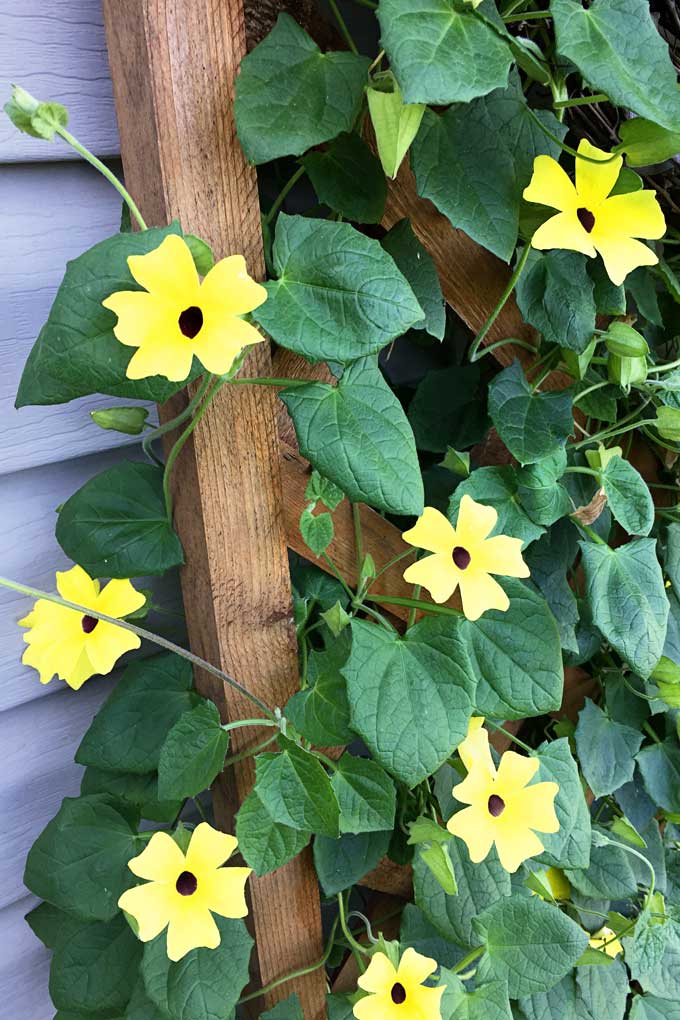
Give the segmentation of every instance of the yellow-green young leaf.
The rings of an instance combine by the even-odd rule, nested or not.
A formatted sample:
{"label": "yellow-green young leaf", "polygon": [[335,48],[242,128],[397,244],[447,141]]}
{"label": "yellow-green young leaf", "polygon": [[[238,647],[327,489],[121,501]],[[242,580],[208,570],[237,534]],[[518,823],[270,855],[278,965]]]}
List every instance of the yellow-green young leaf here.
{"label": "yellow-green young leaf", "polygon": [[135,462],[121,462],[86,482],[60,509],[56,529],[56,537],[64,552],[94,577],[126,578],[162,574],[184,562],[183,550],[178,537],[168,519],[163,492],[163,469],[155,465]]}
{"label": "yellow-green young leaf", "polygon": [[423,319],[424,313],[406,280],[379,242],[360,233],[349,224],[281,214],[278,218],[273,253],[275,270],[280,278],[267,282],[268,300],[253,314],[261,326],[280,344],[313,361],[349,362],[377,352],[389,342]]}
{"label": "yellow-green young leaf", "polygon": [[337,839],[333,839],[317,836],[314,842],[314,862],[319,881],[326,896],[333,896],[357,883],[367,874],[374,869],[387,852],[392,834],[391,831],[357,834],[343,834]]}
{"label": "yellow-green young leaf", "polygon": [[404,158],[418,131],[425,109],[424,104],[404,103],[398,83],[390,70],[374,77],[372,85],[367,89],[367,99],[372,124],[375,132],[380,160],[384,171],[387,176],[394,179]]}
{"label": "yellow-green young leaf", "polygon": [[422,815],[408,825],[409,834],[408,845],[416,845],[424,843],[440,843],[444,844],[451,841],[453,837],[447,830],[443,828],[433,819],[426,815]]}
{"label": "yellow-green young leaf", "polygon": [[331,784],[337,798],[340,809],[340,833],[359,833],[373,831],[385,831],[393,828],[396,808],[396,791],[393,781],[377,762],[370,759],[354,757],[346,752],[337,764],[337,769],[331,777]]}
{"label": "yellow-green young leaf", "polygon": [[423,485],[413,435],[400,402],[384,380],[375,359],[366,358],[347,367],[337,387],[318,382],[283,390],[280,395],[293,420],[301,453],[325,476],[335,483],[354,502],[364,502],[380,510],[398,514],[421,514],[423,507]]}
{"label": "yellow-green young leaf", "polygon": [[315,515],[310,509],[306,508],[301,515],[299,526],[302,538],[311,551],[318,557],[323,553],[333,540],[334,534],[334,527],[332,518],[329,513],[323,512]]}
{"label": "yellow-green young leaf", "polygon": [[649,353],[649,346],[643,335],[626,323],[619,321],[615,321],[610,324],[604,339],[608,351],[620,357],[643,357]]}
{"label": "yellow-green young leaf", "polygon": [[484,911],[474,924],[475,930],[486,951],[478,967],[478,981],[495,980],[506,981],[510,998],[518,998],[546,991],[559,982],[572,968],[587,946],[588,937],[585,931],[558,908],[535,897],[514,895],[499,901]]}
{"label": "yellow-green young leaf", "polygon": [[123,1011],[130,998],[132,987],[131,977],[136,973],[142,954],[142,945],[131,929],[123,915],[119,914],[107,923],[98,922],[92,923],[82,922],[77,930],[71,930],[68,938],[58,942],[51,965],[49,989],[54,1006],[59,1010],[71,1010],[82,1013],[113,1015],[112,1011]]}
{"label": "yellow-green young leaf", "polygon": [[[467,102],[506,85],[513,57],[507,42],[469,6],[452,4],[449,0],[380,0],[378,11],[382,43],[407,103],[423,103],[437,105]],[[486,0],[478,9],[491,11],[492,4]]]}
{"label": "yellow-green young leaf", "polygon": [[345,610],[339,600],[329,609],[319,614],[330,630],[333,636],[336,637],[351,623],[351,617]]}
{"label": "yellow-green young leaf", "polygon": [[613,792],[632,779],[635,766],[635,757],[642,743],[643,735],[639,730],[611,720],[601,709],[587,698],[580,714],[575,736],[579,759],[586,780],[595,797],[601,797]]}
{"label": "yellow-green young leaf", "polygon": [[426,845],[419,848],[418,854],[446,894],[452,896],[456,895],[458,891],[452,862],[447,846],[441,843],[435,842],[428,846]]}
{"label": "yellow-green young leaf", "polygon": [[422,329],[438,339],[443,340],[446,324],[446,317],[444,300],[435,264],[431,256],[417,238],[408,219],[403,219],[390,229],[381,242],[384,249],[390,254],[410,285],[425,314],[424,320],[414,325],[413,329]]}
{"label": "yellow-green young leaf", "polygon": [[181,960],[169,967],[167,989],[169,1015],[187,1020],[229,1020],[245,986],[249,980],[249,963],[253,941],[242,920],[214,916],[220,933],[220,945],[214,949],[204,948],[192,950]]}
{"label": "yellow-green young leaf", "polygon": [[634,846],[644,849],[647,847],[647,843],[630,822],[625,817],[615,818],[611,825],[611,829],[612,833],[623,838],[627,842]]}
{"label": "yellow-green young leaf", "polygon": [[513,1016],[510,1006],[506,984],[502,981],[492,981],[478,987],[473,991],[469,991],[457,975],[443,967],[439,976],[439,984],[444,985],[446,989],[442,998],[442,1015],[448,1020],[512,1020]]}
{"label": "yellow-green young leaf", "polygon": [[654,504],[648,487],[641,475],[631,463],[619,456],[607,459],[601,478],[609,507],[614,517],[629,535],[648,535],[654,523]]}
{"label": "yellow-green young leaf", "polygon": [[352,128],[361,102],[370,59],[347,52],[321,53],[315,42],[288,14],[281,13],[271,33],[242,61],[240,73],[236,79],[235,118],[239,140],[249,161],[257,165],[285,155],[297,155]]}
{"label": "yellow-green young leaf", "polygon": [[680,95],[677,89],[676,74],[669,55],[667,43],[662,39],[652,18],[648,0],[596,0],[586,9],[576,0],[551,0],[550,8],[554,21],[558,53],[576,65],[586,81],[594,90],[606,93],[614,104],[633,111],[671,130],[680,131]]}
{"label": "yellow-green young leaf", "polygon": [[311,832],[293,828],[275,820],[264,806],[255,791],[251,791],[238,812],[236,823],[236,835],[238,839],[239,849],[247,865],[251,867],[257,876],[263,876],[282,866],[303,850],[311,838]]}
{"label": "yellow-green young leaf", "polygon": [[501,438],[512,454],[523,464],[535,463],[555,453],[565,446],[566,440],[573,430],[572,398],[569,392],[559,392],[533,393],[519,361],[515,361],[495,377],[489,388],[489,413]]}
{"label": "yellow-green young leaf", "polygon": [[321,502],[329,511],[334,511],[344,498],[344,493],[333,483],[328,479],[324,477],[315,470],[313,470],[305,490],[305,499],[311,502]]}
{"label": "yellow-green young leaf", "polygon": [[624,152],[627,163],[631,166],[646,166],[662,162],[680,153],[680,131],[671,131],[661,126],[643,118],[633,118],[629,120],[622,120],[618,130],[621,141],[620,149]]}
{"label": "yellow-green young leaf", "polygon": [[324,150],[315,150],[306,154],[301,161],[313,186],[320,203],[326,205],[349,220],[361,223],[379,223],[383,216],[387,193],[386,181],[380,162],[359,135],[352,133],[342,133]]}
{"label": "yellow-green young leaf", "polygon": [[144,429],[149,412],[148,408],[137,406],[129,407],[115,407],[97,410],[90,412],[92,420],[102,429],[115,431],[131,435],[139,435]]}
{"label": "yellow-green young leaf", "polygon": [[256,777],[255,792],[266,809],[277,822],[302,831],[307,831],[336,838],[339,831],[339,806],[328,775],[317,758],[286,738],[279,737],[281,752],[260,754],[256,760]]}
{"label": "yellow-green young leaf", "polygon": [[160,751],[158,770],[158,783],[159,795],[164,799],[192,797],[207,789],[222,770],[229,742],[229,734],[222,728],[218,711],[211,701],[203,701],[194,708],[180,717],[169,732]]}

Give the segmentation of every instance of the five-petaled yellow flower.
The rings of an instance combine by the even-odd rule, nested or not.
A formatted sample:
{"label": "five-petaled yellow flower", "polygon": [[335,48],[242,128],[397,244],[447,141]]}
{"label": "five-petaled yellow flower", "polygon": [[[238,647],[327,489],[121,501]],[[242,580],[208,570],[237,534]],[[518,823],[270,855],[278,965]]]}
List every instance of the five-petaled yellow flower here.
{"label": "five-petaled yellow flower", "polygon": [[255,327],[239,317],[255,309],[267,299],[266,289],[248,276],[243,255],[233,255],[217,262],[201,283],[188,245],[182,237],[170,234],[166,237],[157,249],[145,255],[128,257],[128,264],[131,274],[144,290],[118,291],[101,303],[119,317],[113,332],[120,342],[139,349],[129,362],[126,373],[129,379],[140,379],[154,375],[161,375],[172,381],[183,381],[189,376],[194,355],[207,371],[219,375],[227,373],[241,350],[264,339]]}
{"label": "five-petaled yellow flower", "polygon": [[413,527],[402,535],[404,541],[434,553],[407,567],[403,576],[408,583],[419,584],[427,589],[436,603],[445,603],[460,585],[463,610],[468,620],[476,620],[486,611],[492,609],[507,611],[510,601],[503,589],[490,575],[495,574],[516,577],[528,577],[529,571],[521,556],[522,540],[502,535],[488,537],[497,523],[497,511],[492,507],[477,503],[467,494],[462,497],[455,528],[441,512],[428,506]]}
{"label": "five-petaled yellow flower", "polygon": [[604,952],[608,957],[615,958],[623,952],[623,948],[620,941],[610,927],[604,926],[590,937],[589,942],[590,947]]}
{"label": "five-petaled yellow flower", "polygon": [[353,1012],[357,1020],[441,1020],[441,999],[446,986],[426,987],[424,983],[436,970],[438,965],[435,960],[422,956],[412,948],[407,948],[396,969],[385,953],[378,952],[373,955],[366,971],[358,980],[359,987],[369,993],[354,1004]]}
{"label": "five-petaled yellow flower", "polygon": [[502,756],[497,771],[494,765],[489,746],[488,732],[482,728],[483,718],[473,717],[470,722],[467,736],[457,750],[468,772],[467,777],[453,789],[454,798],[469,806],[453,815],[447,825],[450,832],[464,840],[473,863],[478,863],[485,859],[495,843],[501,864],[509,873],[514,873],[523,861],[543,852],[544,846],[536,832],[555,833],[560,828],[553,804],[560,786],[553,782],[544,782],[528,785],[540,766],[538,759],[507,751]]}
{"label": "five-petaled yellow flower", "polygon": [[144,942],[152,940],[167,927],[167,955],[173,961],[178,961],[193,949],[204,947],[215,949],[220,943],[221,937],[212,913],[229,918],[246,917],[245,885],[252,869],[243,867],[222,867],[237,847],[236,838],[213,829],[208,823],[200,823],[193,832],[186,855],[167,832],[156,832],[142,853],[129,861],[128,866],[135,875],[148,881],[124,892],[118,902],[119,907],[134,917],[138,925],[138,937]]}
{"label": "five-petaled yellow flower", "polygon": [[[41,683],[47,684],[55,674],[76,691],[93,675],[109,673],[118,659],[126,652],[140,646],[140,637],[120,627],[40,598],[19,624],[30,629],[24,636],[27,646],[22,659],[23,663],[38,670]],[[67,571],[56,573],[57,590],[63,599],[111,617],[122,618],[141,608],[145,602],[145,596],[134,589],[129,580],[113,579],[101,591],[99,581],[91,579],[81,567],[77,565]]]}
{"label": "five-petaled yellow flower", "polygon": [[666,231],[665,220],[654,191],[642,190],[610,196],[621,172],[622,156],[613,158],[583,138],[578,145],[578,152],[592,159],[606,161],[599,164],[576,158],[575,186],[564,170],[551,156],[540,155],[535,158],[532,180],[523,193],[525,200],[558,209],[558,213],[540,226],[530,242],[535,249],[565,249],[580,252],[591,257],[601,254],[608,275],[614,284],[621,285],[628,274],[638,267],[658,264],[656,253],[635,238],[661,239]]}

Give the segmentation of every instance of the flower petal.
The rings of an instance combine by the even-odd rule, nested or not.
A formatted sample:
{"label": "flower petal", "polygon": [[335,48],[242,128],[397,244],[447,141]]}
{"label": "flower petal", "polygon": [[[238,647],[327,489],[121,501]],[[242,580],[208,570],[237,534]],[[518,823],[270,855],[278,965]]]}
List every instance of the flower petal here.
{"label": "flower petal", "polygon": [[618,286],[622,284],[629,273],[641,266],[658,264],[658,257],[651,249],[640,241],[630,238],[612,235],[606,238],[598,235],[597,242],[597,249],[602,257],[607,273],[612,282]]}
{"label": "flower petal", "polygon": [[420,985],[432,974],[437,970],[438,964],[436,960],[422,955],[410,946],[402,955],[397,971],[397,978],[404,986],[411,985]]}
{"label": "flower petal", "polygon": [[489,538],[484,542],[475,556],[474,565],[481,570],[497,575],[516,577],[528,577],[530,573],[529,569],[522,557],[522,540],[502,535]]}
{"label": "flower petal", "polygon": [[614,235],[629,237],[652,239],[659,239],[664,236],[666,229],[665,219],[654,192],[649,190],[639,190],[631,193],[613,196],[606,201],[598,211],[595,227],[592,232],[593,241],[596,247],[600,233],[608,237]]}
{"label": "flower petal", "polygon": [[577,197],[575,187],[565,171],[556,160],[546,155],[538,155],[534,161],[533,173],[530,183],[523,191],[523,196],[525,200],[565,211],[573,208]]}
{"label": "flower petal", "polygon": [[139,347],[148,339],[163,333],[168,317],[166,305],[156,297],[144,291],[121,291],[113,294],[102,302],[102,305],[116,314],[118,319],[113,331],[119,341],[127,346]]}
{"label": "flower petal", "polygon": [[200,877],[201,872],[217,869],[223,865],[232,855],[238,844],[236,837],[216,830],[206,822],[202,822],[197,826],[192,835],[186,857],[186,868]]}
{"label": "flower petal", "polygon": [[475,863],[479,863],[486,858],[494,842],[495,834],[495,826],[488,812],[478,806],[470,806],[456,813],[448,820],[447,827],[448,831],[460,838],[466,843],[471,861]]}
{"label": "flower petal", "polygon": [[118,659],[126,652],[139,648],[141,644],[140,638],[135,634],[115,625],[100,621],[90,633],[85,635],[86,639],[85,647],[94,671],[102,675],[107,675],[113,668]]}
{"label": "flower petal", "polygon": [[190,951],[197,948],[206,948],[215,949],[220,945],[221,937],[218,927],[209,911],[197,904],[190,909],[185,909],[174,915],[171,919],[168,927],[167,944],[167,953],[170,960],[176,962],[183,958]]}
{"label": "flower petal", "polygon": [[144,255],[137,255],[128,257],[128,267],[135,280],[150,293],[166,299],[174,305],[188,307],[198,303],[199,283],[198,276],[190,249],[183,238],[175,234],[169,234],[156,249]]}
{"label": "flower petal", "polygon": [[172,883],[173,887],[179,874],[185,869],[185,857],[178,845],[167,832],[159,831],[154,834],[141,854],[131,859],[128,863],[129,869],[137,876],[150,881]]}
{"label": "flower petal", "polygon": [[475,557],[477,544],[484,541],[497,524],[498,514],[494,507],[476,502],[466,493],[461,499],[455,529],[455,545],[462,545]]}
{"label": "flower petal", "polygon": [[558,784],[551,782],[540,782],[535,784],[528,786],[514,797],[512,806],[525,820],[531,829],[544,833],[556,833],[559,829],[559,821],[556,814],[554,804],[559,788]]}
{"label": "flower petal", "polygon": [[179,342],[169,343],[167,339],[154,339],[143,344],[132,357],[126,369],[127,378],[135,380],[157,375],[161,375],[173,382],[181,382],[187,379],[191,371],[194,352],[190,343]]}
{"label": "flower petal", "polygon": [[397,972],[385,953],[377,952],[372,956],[366,972],[357,979],[358,987],[366,991],[379,994],[389,989],[396,979]]}
{"label": "flower petal", "polygon": [[100,593],[94,608],[98,611],[111,617],[122,618],[141,608],[145,603],[145,596],[134,588],[130,581],[126,579],[111,579]]}
{"label": "flower petal", "polygon": [[171,887],[153,882],[149,882],[130,889],[123,893],[119,899],[118,906],[123,910],[134,917],[138,925],[138,937],[143,943],[152,940],[166,927],[172,914],[173,894]]}
{"label": "flower petal", "polygon": [[244,320],[234,316],[223,316],[221,320],[212,324],[206,324],[193,342],[193,352],[207,371],[217,375],[223,375],[230,370],[235,359],[244,347],[262,342],[266,339],[254,326]]}
{"label": "flower petal", "polygon": [[488,573],[467,570],[460,576],[460,587],[463,610],[467,619],[474,622],[485,612],[492,609],[506,611],[509,606],[509,598],[503,589]]}
{"label": "flower petal", "polygon": [[221,916],[231,918],[243,918],[249,913],[245,897],[245,885],[253,869],[243,867],[220,868],[206,878],[201,877],[201,883],[205,888],[205,897],[210,909]]}
{"label": "flower petal", "polygon": [[544,846],[538,836],[528,828],[517,829],[518,828],[497,828],[495,841],[502,867],[510,873],[515,873],[523,861],[540,854],[544,851]]}
{"label": "flower petal", "polygon": [[252,311],[266,301],[268,295],[265,287],[255,281],[248,275],[245,258],[241,255],[232,255],[217,262],[205,277],[200,289],[201,307],[209,311],[214,308],[224,314],[241,315]]}
{"label": "flower petal", "polygon": [[69,570],[64,572],[56,572],[56,584],[58,592],[63,599],[91,609],[99,593],[99,582],[89,577],[85,570],[77,564]]}
{"label": "flower petal", "polygon": [[444,553],[449,555],[456,543],[456,533],[452,525],[442,512],[433,507],[427,506],[413,527],[402,534],[402,539],[412,545],[434,553]]}
{"label": "flower petal", "polygon": [[519,754],[513,751],[506,751],[501,757],[497,774],[497,788],[495,792],[504,799],[509,800],[511,795],[515,794],[528,784],[535,775],[539,768],[539,758]]}
{"label": "flower petal", "polygon": [[560,249],[577,251],[594,258],[596,251],[588,233],[581,224],[574,212],[562,212],[544,222],[536,231],[531,240],[532,247],[539,250]]}
{"label": "flower petal", "polygon": [[61,678],[74,690],[79,690],[86,681],[99,672],[94,667],[85,647],[72,666],[66,671],[58,671]]}
{"label": "flower petal", "polygon": [[599,164],[593,163],[586,159],[575,158],[575,170],[576,188],[579,206],[585,207],[593,211],[593,206],[598,206],[607,198],[617,181],[623,164],[623,159],[620,155],[610,161],[612,154],[604,151],[592,145],[587,139],[583,138],[579,143],[578,153],[592,159],[606,161]]}
{"label": "flower petal", "polygon": [[434,602],[440,604],[446,602],[453,594],[458,584],[460,573],[454,565],[450,554],[432,554],[410,565],[404,572],[403,576],[407,583],[420,585],[428,590]]}

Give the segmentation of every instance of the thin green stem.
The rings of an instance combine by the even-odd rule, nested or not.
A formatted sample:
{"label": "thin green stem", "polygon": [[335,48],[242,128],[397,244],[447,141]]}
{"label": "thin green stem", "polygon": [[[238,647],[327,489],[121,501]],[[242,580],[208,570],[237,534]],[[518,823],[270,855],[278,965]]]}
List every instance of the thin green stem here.
{"label": "thin green stem", "polygon": [[355,607],[355,612],[361,611],[374,619],[390,632],[394,632],[395,629],[380,613],[368,606],[362,601],[360,604]]}
{"label": "thin green stem", "polygon": [[310,753],[329,768],[333,772],[338,772],[338,764],[329,757],[317,749],[311,749]]}
{"label": "thin green stem", "polygon": [[231,385],[260,385],[291,388],[305,386],[310,384],[309,380],[304,380],[292,378],[278,377],[238,377],[230,380]]}
{"label": "thin green stem", "polygon": [[496,731],[502,734],[530,755],[534,755],[535,750],[504,727],[486,718],[486,724]]}
{"label": "thin green stem", "polygon": [[357,941],[352,934],[347,923],[345,902],[344,899],[344,893],[340,892],[337,897],[338,901],[339,922],[344,935],[350,948],[355,955],[358,963],[363,966],[363,957],[370,954],[367,948]]}
{"label": "thin green stem", "polygon": [[248,748],[236,754],[225,759],[223,766],[224,769],[250,757],[254,756],[264,750],[278,739],[278,732],[254,747]]}
{"label": "thin green stem", "polygon": [[321,555],[321,557],[327,565],[329,569],[341,584],[351,600],[354,600],[355,596],[355,592],[350,588],[337,567],[329,555],[324,551]]}
{"label": "thin green stem", "polygon": [[207,823],[208,819],[204,809],[198,797],[192,797],[191,799],[196,808],[197,812],[203,821]]}
{"label": "thin green stem", "polygon": [[545,135],[562,150],[573,156],[575,158],[583,160],[586,162],[601,165],[605,165],[620,157],[614,152],[608,160],[599,160],[586,156],[562,142],[562,140],[547,128],[527,104],[526,109],[531,118]]}
{"label": "thin green stem", "polygon": [[177,457],[204,415],[215,396],[227,380],[220,377],[214,377],[215,383],[205,397],[204,401],[187,426],[176,441],[168,455],[165,467],[163,481],[163,489],[166,511],[169,522],[172,523],[173,502],[170,488],[171,472]]}
{"label": "thin green stem", "polygon": [[207,661],[167,639],[121,619],[108,616],[88,607],[73,603],[58,596],[0,576],[0,586],[10,589],[37,599],[42,599],[75,611],[84,616],[90,616],[130,632],[183,658],[196,667],[214,675],[254,703],[264,714],[267,718],[276,720],[275,714],[263,701],[235,679]]}
{"label": "thin green stem", "polygon": [[506,345],[510,344],[528,350],[533,354],[537,354],[537,349],[531,344],[521,339],[512,338],[501,339],[483,347],[476,360],[480,360],[481,358]]}
{"label": "thin green stem", "polygon": [[363,565],[364,557],[362,529],[360,511],[360,506],[356,503],[351,503],[352,511],[354,530],[357,565],[358,576],[360,576]]}
{"label": "thin green stem", "polygon": [[661,740],[649,723],[650,722],[645,721],[642,727],[647,734],[652,738],[655,743],[661,744],[663,742]]}
{"label": "thin green stem", "polygon": [[463,971],[482,955],[485,950],[485,946],[478,946],[469,953],[452,968],[452,973],[459,973]]}
{"label": "thin green stem", "polygon": [[378,3],[374,2],[374,0],[354,0],[355,3],[366,8],[373,10],[378,10]]}
{"label": "thin green stem", "polygon": [[561,109],[591,105],[603,102],[609,102],[609,98],[606,94],[600,93],[587,96],[583,96],[565,100],[558,101],[553,103],[554,109]]}
{"label": "thin green stem", "polygon": [[553,17],[550,11],[530,11],[528,12],[505,15],[502,20],[506,23],[523,22],[523,21],[534,20],[549,19]]}
{"label": "thin green stem", "polygon": [[679,359],[663,365],[659,367],[654,366],[649,368],[649,372],[653,374],[661,374],[674,369],[680,366],[680,359]]}
{"label": "thin green stem", "polygon": [[512,274],[499,300],[492,312],[472,342],[468,356],[469,362],[474,362],[480,358],[479,349],[484,339],[493,325],[513,291],[518,280],[524,268],[530,252],[530,245],[527,243]]}
{"label": "thin green stem", "polygon": [[253,718],[251,719],[241,719],[228,723],[222,724],[221,728],[227,732],[241,728],[253,726],[262,727],[262,726],[279,728],[278,721],[267,718]]}
{"label": "thin green stem", "polygon": [[612,384],[608,380],[604,380],[592,385],[579,393],[574,399],[573,403],[576,405],[591,393]]}
{"label": "thin green stem", "polygon": [[642,854],[630,845],[617,841],[609,840],[609,844],[617,847],[634,856],[644,864],[649,870],[651,877],[650,883],[645,900],[645,905],[649,904],[654,894],[656,877],[654,868],[650,861]]}
{"label": "thin green stem", "polygon": [[403,606],[409,608],[415,608],[423,611],[441,615],[461,617],[461,612],[445,605],[420,601],[405,597],[390,596],[377,593],[374,595],[367,595],[366,600],[380,604]]}
{"label": "thin green stem", "polygon": [[126,203],[141,229],[146,230],[147,226],[136,204],[127,190],[112,171],[65,128],[60,126],[55,130],[65,141],[108,180],[118,192]]}
{"label": "thin green stem", "polygon": [[217,377],[206,373],[195,395],[189,402],[183,411],[173,419],[147,433],[143,439],[142,444],[143,452],[152,459],[157,460],[152,451],[151,444],[164,435],[176,428],[189,418],[202,400],[212,380]]}
{"label": "thin green stem", "polygon": [[370,587],[387,571],[398,562],[414,554],[416,550],[412,548],[410,548],[397,555],[391,559],[378,571],[373,579],[372,579]]}
{"label": "thin green stem", "polygon": [[305,172],[305,168],[301,165],[294,173],[282,188],[264,218],[264,224],[269,225],[282,205],[288,195],[292,189]]}
{"label": "thin green stem", "polygon": [[339,918],[336,918],[331,930],[327,944],[323,954],[319,960],[312,964],[294,971],[274,980],[265,986],[240,998],[237,1004],[238,1006],[266,995],[280,986],[290,981],[307,975],[324,966],[328,960],[330,956],[335,943],[335,937]]}
{"label": "thin green stem", "polygon": [[[411,629],[415,623],[418,609],[416,605],[412,605],[409,611],[407,622],[407,629]],[[421,584],[416,584],[413,586],[412,597],[414,602],[416,603],[420,601],[420,596],[422,588]]]}
{"label": "thin green stem", "polygon": [[328,0],[329,5],[337,23],[339,30],[352,53],[358,56],[358,50],[355,43],[335,0]]}
{"label": "thin green stem", "polygon": [[570,519],[584,535],[596,544],[607,545],[607,543],[589,526],[581,522],[575,517],[571,516]]}
{"label": "thin green stem", "polygon": [[584,474],[592,476],[598,479],[600,478],[600,472],[593,469],[582,466],[570,466],[566,468],[565,473],[573,473]]}
{"label": "thin green stem", "polygon": [[[611,438],[629,429],[621,429],[621,426],[628,425],[650,402],[651,398],[647,398],[644,402],[632,411],[613,426],[609,426],[600,432],[590,436],[586,439],[578,441],[574,443],[568,444],[570,449],[575,450],[585,446]],[[646,422],[641,423],[634,423],[633,428],[638,427],[638,424],[646,424]]]}

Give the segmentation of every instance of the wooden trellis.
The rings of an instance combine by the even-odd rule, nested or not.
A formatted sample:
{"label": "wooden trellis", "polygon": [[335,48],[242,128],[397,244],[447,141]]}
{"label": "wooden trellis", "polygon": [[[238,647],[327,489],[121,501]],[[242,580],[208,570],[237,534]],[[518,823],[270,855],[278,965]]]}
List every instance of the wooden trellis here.
{"label": "wooden trellis", "polygon": [[[223,387],[184,450],[173,475],[176,526],[187,554],[182,585],[191,649],[235,676],[269,704],[283,706],[298,687],[296,638],[292,615],[287,546],[308,555],[297,528],[310,466],[298,454],[290,421],[267,387]],[[126,182],[148,222],[161,226],[177,216],[185,229],[205,238],[218,257],[243,252],[252,276],[263,278],[264,266],[256,174],[246,163],[236,137],[233,110],[233,83],[246,48],[243,0],[103,0],[111,69]],[[426,201],[418,199],[410,171],[405,166],[391,188],[383,224],[388,228],[406,215],[435,261],[446,300],[471,328],[479,328],[508,280],[509,268],[457,230]],[[262,984],[320,958],[322,941],[318,886],[309,850],[281,869],[251,883],[251,912]],[[272,356],[265,344],[250,352],[245,373],[317,379],[321,370],[282,350]],[[399,531],[368,507],[360,508],[365,544],[379,567],[404,549]],[[217,784],[215,803],[217,823],[232,830],[234,811],[253,786],[252,760],[234,766],[234,779],[223,777]],[[325,976],[322,968],[277,990],[253,1015],[296,990],[308,1020],[325,1017]],[[350,581],[356,578],[356,554],[350,508],[344,503],[334,515],[336,534],[330,554]],[[207,675],[196,677],[198,688],[215,702],[225,720],[251,716],[248,703]],[[533,336],[511,299],[496,322],[487,339]],[[409,880],[403,869],[387,867],[374,877],[374,886],[406,894]],[[381,577],[380,591],[392,595],[410,594],[398,566]],[[232,732],[235,751],[260,743],[263,734],[250,728]],[[179,395],[159,410],[163,421],[175,416],[186,404],[186,395]],[[498,360],[527,359],[526,349],[503,347]],[[543,384],[560,386],[559,376]]]}

